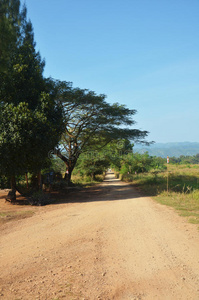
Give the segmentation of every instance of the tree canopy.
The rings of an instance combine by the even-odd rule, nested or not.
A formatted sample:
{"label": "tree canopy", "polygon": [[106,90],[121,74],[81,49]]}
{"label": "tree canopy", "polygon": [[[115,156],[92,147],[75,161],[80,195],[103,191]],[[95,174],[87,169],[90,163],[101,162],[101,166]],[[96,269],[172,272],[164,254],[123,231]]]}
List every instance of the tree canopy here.
{"label": "tree canopy", "polygon": [[58,149],[56,153],[65,163],[69,173],[69,180],[78,158],[80,154],[88,149],[93,150],[100,149],[112,141],[120,139],[130,139],[136,141],[144,139],[147,135],[147,131],[143,131],[130,127],[135,124],[133,117],[137,110],[132,110],[125,107],[125,105],[121,105],[117,103],[111,104],[106,102],[106,96],[102,94],[98,95],[94,92],[86,89],[74,88],[72,87],[71,83],[55,81],[56,96],[62,103],[64,108],[65,122],[65,130],[62,136],[61,144],[64,148],[63,153]]}
{"label": "tree canopy", "polygon": [[[7,11],[4,15],[4,19],[7,19],[10,28],[14,28],[17,26],[17,30],[12,29],[16,33],[13,39],[12,44],[8,52],[10,56],[8,60],[6,55],[7,51],[1,51],[0,60],[4,62],[4,67],[1,71],[0,82],[0,98],[2,103],[12,103],[17,105],[21,102],[26,102],[32,110],[36,107],[40,97],[41,92],[46,91],[45,82],[43,77],[44,63],[39,54],[35,49],[36,44],[34,41],[34,35],[32,25],[30,21],[27,22],[25,6],[21,12],[19,8],[19,1],[13,0],[13,6],[17,8],[13,17],[12,14],[13,9],[12,5],[7,7]],[[18,21],[16,26],[13,19],[17,19]],[[5,44],[9,46],[9,41],[5,40]]]}
{"label": "tree canopy", "polygon": [[23,12],[20,12],[20,1],[18,0],[0,0],[0,36],[1,40],[0,47],[0,71],[3,72],[7,72],[7,69],[11,59],[15,51],[16,51],[17,43],[19,36],[21,19],[23,18]]}

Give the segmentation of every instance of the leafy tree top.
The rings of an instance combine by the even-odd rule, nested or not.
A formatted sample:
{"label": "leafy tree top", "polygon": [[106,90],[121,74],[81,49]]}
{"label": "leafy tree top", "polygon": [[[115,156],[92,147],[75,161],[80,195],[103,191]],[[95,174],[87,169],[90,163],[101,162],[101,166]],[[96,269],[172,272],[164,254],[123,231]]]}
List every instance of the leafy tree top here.
{"label": "leafy tree top", "polygon": [[65,133],[63,138],[65,142],[70,141],[74,144],[72,148],[77,148],[80,152],[85,146],[94,147],[98,144],[100,139],[100,145],[106,144],[115,139],[131,139],[136,140],[144,139],[147,135],[147,131],[141,131],[137,129],[128,128],[136,123],[132,118],[136,112],[136,110],[132,110],[125,107],[125,105],[121,105],[117,103],[111,104],[105,102],[106,96],[102,94],[97,96],[95,92],[86,89],[72,88],[71,84],[66,82],[60,82],[56,82],[57,88],[57,98],[63,103],[65,116],[66,120]]}
{"label": "leafy tree top", "polygon": [[64,148],[64,153],[58,150],[56,154],[64,161],[69,171],[70,175],[75,165],[80,154],[88,150],[92,150],[101,149],[112,141],[121,139],[142,140],[147,136],[147,131],[142,131],[137,129],[133,129],[131,126],[135,124],[133,117],[136,112],[136,110],[129,109],[123,105],[117,104],[119,103],[110,104],[106,102],[106,96],[103,94],[98,95],[94,92],[86,89],[73,88],[71,83],[59,81],[50,82],[54,87],[54,91],[56,99],[61,102],[64,108],[65,122],[65,131],[63,134],[61,142]]}
{"label": "leafy tree top", "polygon": [[[46,89],[43,77],[44,62],[41,58],[40,54],[35,49],[34,35],[32,25],[30,21],[27,21],[27,13],[25,5],[21,10],[20,7],[20,1],[16,0],[4,1],[3,2],[2,14],[0,18],[0,35],[5,34],[5,38],[2,37],[3,43],[2,48],[0,45],[0,60],[3,66],[0,70],[0,96],[1,102],[10,103],[17,105],[21,102],[26,102],[32,110],[36,107],[40,97],[41,92]],[[3,28],[5,28],[5,33],[3,33]],[[9,37],[9,31],[11,34]]]}

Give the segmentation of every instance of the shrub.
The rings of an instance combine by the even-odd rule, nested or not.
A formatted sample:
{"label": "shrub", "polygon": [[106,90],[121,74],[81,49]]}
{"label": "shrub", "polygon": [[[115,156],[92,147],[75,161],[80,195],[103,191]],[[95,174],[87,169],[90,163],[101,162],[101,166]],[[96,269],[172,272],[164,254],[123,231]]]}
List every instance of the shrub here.
{"label": "shrub", "polygon": [[29,199],[29,203],[32,205],[42,206],[48,204],[52,203],[52,201],[49,196],[49,195],[41,191],[37,191],[37,192],[32,193],[31,197]]}

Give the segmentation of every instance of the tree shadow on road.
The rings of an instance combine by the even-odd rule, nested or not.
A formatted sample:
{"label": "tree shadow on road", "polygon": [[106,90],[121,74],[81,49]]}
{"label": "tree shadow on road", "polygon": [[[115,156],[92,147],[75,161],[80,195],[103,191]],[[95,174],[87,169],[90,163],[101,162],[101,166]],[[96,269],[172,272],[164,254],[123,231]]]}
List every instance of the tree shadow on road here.
{"label": "tree shadow on road", "polygon": [[[81,187],[77,187],[67,188],[62,190],[46,192],[49,197],[49,204],[48,202],[42,205],[55,205],[67,203],[81,203],[103,201],[113,201],[133,199],[143,197],[132,185],[125,183],[114,177],[114,174],[109,174],[108,178],[106,177],[103,183],[92,186],[87,188]],[[17,194],[17,198],[14,204],[19,206],[30,205],[30,203],[27,198]],[[0,194],[0,199],[5,199],[5,195]]]}
{"label": "tree shadow on road", "polygon": [[52,204],[69,203],[82,203],[87,202],[108,201],[113,201],[133,199],[142,197],[142,195],[134,188],[129,184],[126,184],[120,181],[117,182],[116,186],[115,181],[111,180],[106,180],[103,184],[97,185],[93,187],[85,188],[84,188],[77,190],[53,192],[51,193],[51,197],[55,199],[55,202]]}

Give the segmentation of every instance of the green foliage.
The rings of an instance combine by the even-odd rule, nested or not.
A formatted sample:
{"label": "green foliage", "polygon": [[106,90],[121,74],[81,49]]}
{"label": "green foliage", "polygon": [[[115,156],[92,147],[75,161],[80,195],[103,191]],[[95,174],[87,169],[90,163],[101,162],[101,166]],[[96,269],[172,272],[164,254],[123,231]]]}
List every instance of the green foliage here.
{"label": "green foliage", "polygon": [[[163,171],[156,173],[152,172],[146,173],[141,173],[133,177],[133,185],[137,186],[140,190],[148,195],[153,196],[155,200],[163,204],[168,205],[173,207],[179,211],[180,215],[188,217],[190,222],[199,224],[199,167],[196,168],[194,165],[189,165],[189,169],[184,165],[168,165],[168,171]],[[167,177],[168,175],[169,189],[167,193]]]}
{"label": "green foliage", "polygon": [[146,151],[144,154],[134,153],[129,153],[125,155],[123,155],[120,161],[121,166],[119,171],[121,175],[130,174],[141,173],[148,172],[153,169],[156,170],[163,170],[166,168],[164,164],[164,160],[163,159],[150,156]]}
{"label": "green foliage", "polygon": [[4,121],[0,123],[0,158],[1,173],[5,175],[12,175],[23,174],[27,170],[35,172],[39,170],[45,165],[45,161],[48,155],[48,151],[52,149],[59,140],[59,127],[57,129],[57,125],[62,127],[56,123],[56,117],[54,121],[50,116],[53,112],[55,117],[57,113],[57,120],[60,117],[59,112],[55,110],[53,105],[48,100],[48,96],[43,94],[43,98],[41,100],[37,109],[33,111],[28,108],[28,103],[21,102],[16,106],[13,104],[5,104],[0,107],[0,119]]}
{"label": "green foliage", "polygon": [[7,72],[7,69],[10,63],[10,61],[14,54],[16,50],[18,38],[19,38],[20,26],[24,13],[24,8],[21,13],[20,10],[20,1],[18,0],[0,0],[0,41],[1,39],[0,48],[0,72]]}
{"label": "green foliage", "polygon": [[64,162],[55,156],[54,155],[51,159],[51,166],[54,171],[63,174],[65,173],[66,169]]}
{"label": "green foliage", "polygon": [[14,177],[19,174],[23,174],[27,171],[36,172],[47,165],[48,152],[58,144],[63,128],[63,108],[60,102],[57,102],[48,92],[50,92],[48,85],[43,76],[44,61],[42,61],[39,52],[36,52],[32,24],[27,19],[26,7],[20,10],[20,1],[16,0],[5,1],[1,0],[0,31],[1,37],[5,34],[5,38],[0,46],[0,61],[3,65],[0,69],[0,173],[13,178],[13,184],[15,181]]}
{"label": "green foliage", "polygon": [[10,183],[8,179],[5,175],[0,175],[0,189],[1,189],[9,188],[10,187]]}
{"label": "green foliage", "polygon": [[76,168],[75,167],[72,177],[72,182],[76,185],[74,186],[80,187],[84,187],[86,188],[92,186],[101,182],[103,182],[105,174],[97,175],[96,175],[94,179],[90,176],[86,176],[86,175],[83,176],[78,173],[75,172]]}
{"label": "green foliage", "polygon": [[129,169],[130,169],[128,164],[126,163],[124,163],[121,168],[120,173],[121,174],[123,175],[129,173]]}
{"label": "green foliage", "polygon": [[181,156],[177,158],[175,157],[171,157],[170,159],[170,163],[172,163],[177,164],[175,163],[182,164],[199,164],[199,154],[198,154],[191,156],[187,156],[181,155]]}
{"label": "green foliage", "polygon": [[91,151],[92,152],[87,152],[81,155],[79,159],[75,169],[75,173],[79,173],[82,176],[88,176],[92,178],[93,179],[95,179],[96,175],[103,174],[109,166],[110,164],[110,162],[106,156],[101,150],[101,152],[97,152]]}
{"label": "green foliage", "polygon": [[60,150],[56,153],[65,163],[69,171],[69,180],[80,154],[88,150],[91,151],[100,150],[112,141],[120,139],[126,139],[130,138],[136,140],[144,139],[148,132],[130,128],[128,127],[134,125],[134,121],[132,117],[136,112],[135,110],[131,110],[117,103],[111,105],[105,101],[106,95],[96,95],[95,92],[83,89],[76,88],[72,88],[71,84],[66,82],[56,81],[54,84],[54,89],[56,96],[62,103],[64,107],[65,117],[65,131],[61,143],[65,149],[65,154],[63,155]]}
{"label": "green foliage", "polygon": [[[20,1],[12,0],[8,6],[4,16],[12,31],[16,32],[10,52],[9,60],[6,59],[4,50],[1,53],[0,59],[3,61],[7,61],[7,63],[2,71],[0,70],[1,79],[0,92],[0,96],[1,102],[10,103],[17,105],[21,102],[25,102],[29,104],[29,108],[34,109],[37,105],[41,92],[45,90],[45,84],[42,73],[43,73],[44,63],[41,58],[39,53],[35,51],[35,47],[34,36],[31,22],[26,19],[26,9],[24,6],[23,10],[20,10]],[[13,13],[13,3],[17,7],[14,16]]]}
{"label": "green foliage", "polygon": [[33,205],[41,206],[52,203],[53,202],[50,198],[48,194],[45,194],[45,193],[41,191],[36,191],[38,192],[34,192],[31,196],[29,200],[30,204]]}
{"label": "green foliage", "polygon": [[123,157],[127,155],[127,154],[132,152],[132,146],[129,140],[125,139],[120,139],[122,140],[114,140],[109,143],[100,150],[89,150],[82,153],[77,162],[74,172],[75,175],[77,172],[83,176],[89,176],[93,178],[98,174],[103,174],[108,168],[112,166],[116,169],[116,166],[121,169],[121,161]]}

